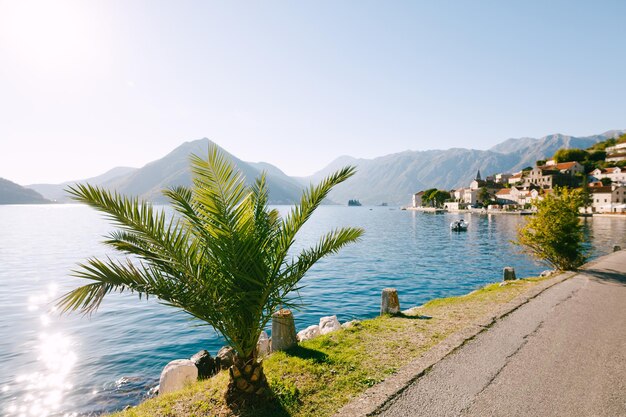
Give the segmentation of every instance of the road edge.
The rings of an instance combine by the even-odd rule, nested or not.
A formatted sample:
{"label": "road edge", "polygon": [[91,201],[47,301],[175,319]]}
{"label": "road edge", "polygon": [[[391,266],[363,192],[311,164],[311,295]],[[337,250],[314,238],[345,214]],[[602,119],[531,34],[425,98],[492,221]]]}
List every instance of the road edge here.
{"label": "road edge", "polygon": [[[566,271],[540,283],[501,307],[494,313],[483,317],[470,325],[454,333],[427,351],[423,355],[401,368],[398,372],[376,385],[370,388],[362,394],[341,408],[333,417],[363,417],[370,416],[383,409],[386,404],[398,396],[412,383],[425,374],[437,363],[460,348],[481,333],[487,330],[502,318],[510,314],[548,289],[576,275],[578,272]],[[609,255],[596,259],[584,265],[581,270],[587,269]]]}

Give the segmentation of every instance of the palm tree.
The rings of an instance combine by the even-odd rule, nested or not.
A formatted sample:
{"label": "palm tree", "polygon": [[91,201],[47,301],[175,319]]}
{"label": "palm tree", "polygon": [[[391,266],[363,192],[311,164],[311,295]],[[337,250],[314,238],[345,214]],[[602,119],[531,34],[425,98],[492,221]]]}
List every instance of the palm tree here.
{"label": "palm tree", "polygon": [[268,191],[263,173],[252,186],[246,186],[242,175],[213,145],[209,147],[208,160],[191,155],[192,187],[176,187],[164,191],[176,213],[169,218],[164,211],[157,211],[148,203],[88,185],[76,185],[67,189],[74,200],[85,203],[103,213],[119,228],[108,235],[105,244],[131,257],[124,260],[90,258],[73,272],[75,276],[93,281],[64,295],[58,302],[62,312],[79,310],[89,314],[96,311],[107,293],[128,291],[137,293],[140,297],[156,296],[161,303],[178,308],[216,329],[235,350],[238,359],[230,369],[230,381],[226,395],[227,403],[250,404],[267,398],[271,395],[256,351],[257,340],[274,313],[283,308],[298,306],[297,299],[290,297],[307,271],[320,259],[359,239],[363,232],[360,228],[335,229],[322,237],[316,246],[303,250],[295,257],[291,250],[298,232],[334,186],[351,177],[356,170],[352,167],[346,167],[329,176],[316,186],[312,185],[302,193],[300,204],[293,207],[285,218],[281,218],[277,210],[268,208]]}

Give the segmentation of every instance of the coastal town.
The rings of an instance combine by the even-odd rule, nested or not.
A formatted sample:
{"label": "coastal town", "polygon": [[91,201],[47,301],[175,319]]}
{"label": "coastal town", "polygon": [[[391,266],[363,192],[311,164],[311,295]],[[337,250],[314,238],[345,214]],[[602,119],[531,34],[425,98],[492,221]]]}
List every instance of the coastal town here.
{"label": "coastal town", "polygon": [[421,211],[473,211],[495,213],[530,214],[535,210],[534,202],[553,192],[556,187],[582,188],[587,196],[587,205],[581,209],[581,214],[626,214],[626,134],[618,138],[599,143],[587,150],[577,149],[560,149],[550,160],[538,160],[535,167],[528,167],[514,173],[497,173],[483,178],[479,170],[467,187],[450,190],[440,190],[433,188],[414,193],[409,209]]}

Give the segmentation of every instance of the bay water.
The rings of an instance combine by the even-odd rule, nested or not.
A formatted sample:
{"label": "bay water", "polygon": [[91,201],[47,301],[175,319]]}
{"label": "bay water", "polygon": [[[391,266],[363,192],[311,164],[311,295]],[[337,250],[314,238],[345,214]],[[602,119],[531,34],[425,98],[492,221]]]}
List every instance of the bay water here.
{"label": "bay water", "polygon": [[[100,242],[113,228],[100,214],[83,205],[0,206],[0,416],[88,416],[117,410],[141,402],[149,389],[157,384],[161,369],[171,360],[189,357],[201,349],[207,349],[214,355],[224,342],[212,329],[153,299],[141,301],[133,294],[110,294],[97,312],[88,318],[75,314],[61,316],[54,308],[54,299],[84,282],[69,275],[78,263],[92,256],[100,257],[113,254]],[[340,226],[360,226],[367,231],[361,241],[318,263],[303,280],[304,287],[298,295],[304,306],[295,313],[297,330],[319,322],[319,317],[336,314],[341,322],[372,317],[378,315],[381,290],[386,287],[397,287],[402,308],[410,308],[434,298],[465,294],[488,283],[501,280],[503,266],[514,266],[519,277],[537,275],[548,267],[531,261],[512,242],[517,227],[525,221],[524,217],[510,215],[438,214],[404,211],[388,207],[355,207],[321,206],[299,235],[296,249],[314,244],[323,233]],[[615,244],[626,245],[626,218],[597,217],[584,219],[591,257],[608,253]],[[448,223],[462,217],[471,224],[467,233],[450,233]],[[290,207],[278,207],[283,215]]]}

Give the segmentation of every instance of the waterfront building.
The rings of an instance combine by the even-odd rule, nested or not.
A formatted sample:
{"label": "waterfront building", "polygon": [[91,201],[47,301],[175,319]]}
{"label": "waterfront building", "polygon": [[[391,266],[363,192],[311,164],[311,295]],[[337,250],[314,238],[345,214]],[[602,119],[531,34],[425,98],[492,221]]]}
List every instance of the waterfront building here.
{"label": "waterfront building", "polygon": [[509,179],[513,177],[513,174],[507,173],[499,173],[494,176],[494,182],[498,184],[505,184],[509,182]]}
{"label": "waterfront building", "polygon": [[605,150],[607,154],[605,161],[610,162],[617,162],[626,160],[626,141],[625,143],[621,143],[611,147],[607,147]]}
{"label": "waterfront building", "polygon": [[611,180],[613,184],[622,185],[626,185],[626,168],[614,167],[602,169],[597,168],[589,174],[592,181],[598,181],[607,178]]}
{"label": "waterfront building", "polygon": [[524,188],[530,188],[536,186],[545,189],[551,189],[557,186],[577,187],[580,182],[577,175],[584,173],[584,166],[577,162],[558,163],[560,164],[538,166],[527,172],[523,179],[522,183]]}
{"label": "waterfront building", "polygon": [[421,207],[422,205],[422,198],[424,194],[424,191],[420,191],[420,192],[414,194],[412,200],[412,207]]}
{"label": "waterfront building", "polygon": [[508,179],[508,183],[511,185],[514,185],[519,183],[523,181],[523,172],[521,171],[519,172],[514,174]]}
{"label": "waterfront building", "polygon": [[509,188],[504,188],[500,190],[496,193],[496,201],[501,205],[516,205],[523,206],[527,204],[532,204],[533,200],[540,198],[539,190],[535,188],[529,189],[522,189],[515,187]]}
{"label": "waterfront building", "polygon": [[444,209],[452,211],[458,211],[460,208],[461,210],[461,203],[459,202],[444,202]]}
{"label": "waterfront building", "polygon": [[618,185],[612,185],[608,186],[590,186],[592,200],[591,211],[594,213],[626,213],[626,186]]}

